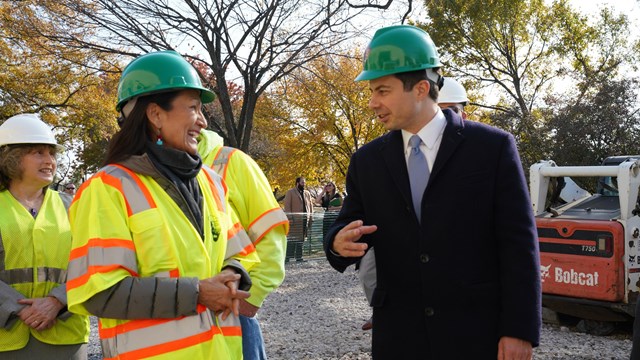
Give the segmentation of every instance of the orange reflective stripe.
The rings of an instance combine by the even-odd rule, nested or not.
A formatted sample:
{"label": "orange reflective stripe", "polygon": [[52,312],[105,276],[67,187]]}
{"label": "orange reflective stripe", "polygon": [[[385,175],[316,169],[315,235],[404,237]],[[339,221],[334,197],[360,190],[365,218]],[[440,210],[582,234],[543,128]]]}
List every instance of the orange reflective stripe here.
{"label": "orange reflective stripe", "polygon": [[86,244],[80,247],[73,249],[70,253],[70,261],[75,259],[87,255],[89,251],[89,248],[96,247],[105,248],[114,247],[118,247],[125,248],[130,250],[135,251],[135,246],[133,242],[129,240],[123,239],[110,239],[94,238],[89,240]]}
{"label": "orange reflective stripe", "polygon": [[215,199],[217,208],[221,211],[226,211],[225,207],[220,197],[220,194],[226,194],[227,190],[226,186],[223,182],[215,181],[210,168],[203,167],[206,176],[209,182],[214,199]]}
{"label": "orange reflective stripe", "polygon": [[138,273],[121,265],[111,265],[107,266],[89,266],[86,273],[75,278],[67,281],[67,291],[83,285],[87,282],[92,275],[99,273],[108,273],[116,270],[120,268],[125,270],[133,276],[137,277]]}
{"label": "orange reflective stripe", "polygon": [[287,227],[289,222],[284,211],[280,208],[274,208],[263,213],[250,224],[247,231],[249,236],[254,244],[258,244],[261,239],[271,230],[276,227],[281,225]]}
{"label": "orange reflective stripe", "polygon": [[128,332],[146,328],[159,325],[177,320],[175,319],[146,319],[142,320],[132,320],[128,322],[109,328],[105,328],[99,329],[99,334],[101,339],[106,339],[115,337],[119,334],[123,334]]}
{"label": "orange reflective stripe", "polygon": [[245,256],[255,251],[255,247],[245,230],[241,228],[240,230],[231,237],[228,238],[227,248],[225,258],[229,258],[234,255],[239,254]]}
{"label": "orange reflective stripe", "polygon": [[228,235],[227,238],[230,239],[232,238],[241,231],[244,230],[241,223],[239,222],[238,222],[234,224],[233,225],[228,231]]}
{"label": "orange reflective stripe", "polygon": [[[111,186],[117,189],[120,193],[124,193],[120,179],[119,179],[102,171],[95,175],[95,178],[100,178],[103,183],[107,185]],[[128,216],[132,216],[132,210],[128,201],[125,196],[124,198],[127,210]],[[75,196],[75,200],[79,198],[79,196]]]}
{"label": "orange reflective stripe", "polygon": [[72,250],[70,254],[68,266],[68,281],[69,285],[68,289],[74,288],[87,282],[91,274],[104,272],[108,269],[122,268],[126,270],[131,274],[135,276],[138,272],[138,268],[135,251],[135,247],[132,241],[121,239],[103,239],[95,238],[89,240],[85,245]]}
{"label": "orange reflective stripe", "polygon": [[[217,172],[215,168],[214,167],[215,161],[223,147],[224,146],[220,146],[219,148],[218,146],[217,152],[212,156],[214,157],[209,156],[205,156],[209,159],[213,159],[211,161],[211,163],[206,163],[204,164],[213,169]],[[211,152],[210,154],[212,154]]]}
{"label": "orange reflective stripe", "polygon": [[124,353],[118,354],[118,356],[113,358],[105,358],[105,360],[113,359],[126,360],[135,360],[163,354],[196,345],[212,339],[214,335],[222,334],[221,330],[214,327],[206,332],[198,334],[185,338],[163,343],[145,348]]}
{"label": "orange reflective stripe", "polygon": [[217,153],[215,158],[211,167],[224,179],[226,180],[228,165],[229,160],[232,155],[237,149],[229,147],[223,146]]}
{"label": "orange reflective stripe", "polygon": [[216,316],[218,324],[222,331],[222,334],[226,336],[242,336],[241,323],[239,318],[233,315],[229,315],[225,320],[222,320],[221,316]]}
{"label": "orange reflective stripe", "polygon": [[254,244],[249,244],[251,245],[248,245],[239,252],[239,255],[244,256],[246,256],[256,251]]}
{"label": "orange reflective stripe", "polygon": [[156,204],[148,189],[142,182],[138,176],[133,172],[125,167],[113,164],[105,167],[90,180],[86,182],[81,186],[77,196],[73,199],[79,199],[81,194],[90,183],[96,179],[100,179],[103,183],[116,189],[122,194],[127,210],[127,214],[129,217],[136,213],[140,212],[149,208],[155,208]]}
{"label": "orange reflective stripe", "polygon": [[224,336],[242,336],[242,333],[241,326],[236,326],[232,327],[223,327],[222,326],[221,331]]}
{"label": "orange reflective stripe", "polygon": [[179,271],[179,269],[173,269],[173,270],[161,272],[155,274],[152,276],[159,278],[176,278],[180,276]]}
{"label": "orange reflective stripe", "polygon": [[286,226],[290,223],[286,219],[285,221],[278,223],[273,224],[271,227],[269,227],[263,231],[262,231],[260,235],[256,236],[256,240],[254,242],[255,245],[257,245],[267,233],[273,229],[279,226],[283,226],[287,227],[285,234],[286,236],[288,233],[288,226]]}
{"label": "orange reflective stripe", "polygon": [[[101,339],[106,339],[114,337],[120,334],[123,334],[128,332],[147,328],[160,325],[189,317],[187,316],[182,316],[177,318],[163,319],[150,319],[132,320],[125,323],[120,324],[110,328],[99,327],[99,334]],[[201,314],[208,309],[203,305],[197,307],[197,314]],[[195,314],[190,316],[196,316]]]}
{"label": "orange reflective stripe", "polygon": [[171,319],[157,319],[135,320],[109,328],[100,327],[99,332],[105,358],[132,359],[138,359],[157,355],[178,350],[211,340],[214,335],[222,334],[221,330],[212,323],[211,312],[205,311],[195,315]]}
{"label": "orange reflective stripe", "polygon": [[135,181],[138,186],[138,189],[141,191],[148,202],[150,207],[152,208],[156,208],[157,207],[155,202],[151,194],[147,188],[135,173],[127,168],[120,165],[114,164],[110,166],[112,166],[116,167],[124,171]]}

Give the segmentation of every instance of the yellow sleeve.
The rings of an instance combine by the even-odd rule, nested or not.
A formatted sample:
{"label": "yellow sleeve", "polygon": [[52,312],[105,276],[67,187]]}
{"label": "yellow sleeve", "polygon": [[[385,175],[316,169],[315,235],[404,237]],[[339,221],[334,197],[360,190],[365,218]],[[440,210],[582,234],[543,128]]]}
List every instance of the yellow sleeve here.
{"label": "yellow sleeve", "polygon": [[270,185],[264,174],[257,164],[246,153],[236,149],[230,156],[225,179],[228,188],[229,200],[235,214],[246,231],[254,245],[260,261],[248,270],[253,283],[251,290],[251,296],[247,301],[255,306],[260,307],[267,295],[273,291],[283,282],[285,274],[284,260],[286,245],[286,235],[288,231],[289,225],[286,215],[274,198]]}

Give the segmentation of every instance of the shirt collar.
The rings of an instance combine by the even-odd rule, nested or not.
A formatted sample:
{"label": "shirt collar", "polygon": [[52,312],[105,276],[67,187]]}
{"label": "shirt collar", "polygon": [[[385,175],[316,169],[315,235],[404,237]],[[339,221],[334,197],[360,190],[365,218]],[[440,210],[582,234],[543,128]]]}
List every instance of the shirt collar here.
{"label": "shirt collar", "polygon": [[[435,145],[438,139],[442,134],[446,125],[446,119],[442,111],[439,108],[432,120],[427,123],[423,128],[419,130],[417,134],[421,139],[428,149],[432,149]],[[402,132],[404,146],[405,150],[409,145],[409,139],[413,134],[405,130],[401,130]]]}

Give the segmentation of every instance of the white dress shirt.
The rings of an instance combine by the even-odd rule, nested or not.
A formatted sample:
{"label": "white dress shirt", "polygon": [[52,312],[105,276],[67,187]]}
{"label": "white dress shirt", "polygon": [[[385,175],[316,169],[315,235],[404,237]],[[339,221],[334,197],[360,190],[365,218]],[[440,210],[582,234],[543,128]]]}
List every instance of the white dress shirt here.
{"label": "white dress shirt", "polygon": [[[422,142],[420,146],[420,149],[426,157],[430,171],[432,170],[440,145],[443,133],[446,126],[446,119],[442,111],[439,109],[432,120],[427,123],[423,128],[418,131],[417,135],[421,138]],[[413,134],[405,130],[402,130],[403,141],[405,149],[405,160],[408,164],[409,153],[410,155],[409,139]]]}

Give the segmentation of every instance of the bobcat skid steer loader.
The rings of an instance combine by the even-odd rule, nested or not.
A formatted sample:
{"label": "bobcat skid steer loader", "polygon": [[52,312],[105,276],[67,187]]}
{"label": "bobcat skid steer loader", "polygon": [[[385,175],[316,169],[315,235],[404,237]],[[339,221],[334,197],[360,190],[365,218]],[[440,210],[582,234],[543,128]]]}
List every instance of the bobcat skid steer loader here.
{"label": "bobcat skid steer loader", "polygon": [[[603,334],[614,330],[608,325],[631,320],[635,315],[635,306],[638,296],[640,281],[640,211],[638,205],[638,195],[640,183],[640,156],[617,156],[605,159],[601,166],[558,166],[552,161],[542,161],[530,167],[530,193],[539,237],[543,306],[558,313],[573,316],[586,321],[587,326]],[[550,183],[562,184],[568,181],[574,184],[569,177],[593,177],[598,179],[596,193],[592,195],[583,190],[563,204],[554,207],[558,199],[548,195]]]}

